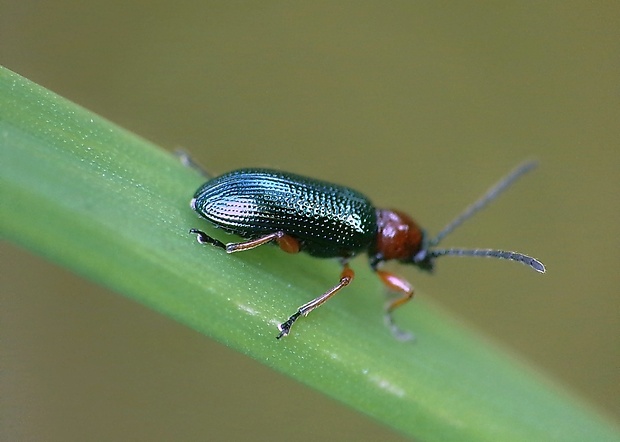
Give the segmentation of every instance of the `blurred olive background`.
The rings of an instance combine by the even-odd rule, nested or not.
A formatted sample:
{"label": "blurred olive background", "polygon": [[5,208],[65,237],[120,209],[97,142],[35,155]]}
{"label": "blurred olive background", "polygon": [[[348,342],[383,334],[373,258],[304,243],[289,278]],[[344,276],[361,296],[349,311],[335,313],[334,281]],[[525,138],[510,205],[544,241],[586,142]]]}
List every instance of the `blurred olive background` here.
{"label": "blurred olive background", "polygon": [[[433,234],[490,185],[524,159],[538,158],[541,167],[445,241],[445,245],[515,249],[540,258],[549,269],[543,276],[518,265],[486,260],[445,258],[432,276],[400,268],[416,285],[421,300],[434,301],[532,363],[617,420],[620,415],[619,189],[620,6],[614,1],[509,2],[316,2],[110,1],[106,2],[2,0],[0,4],[0,63],[168,149],[183,146],[214,173],[245,166],[276,167],[350,185],[369,194],[378,205],[405,209]],[[401,436],[163,317],[4,242],[2,246],[0,411],[2,440],[284,440],[400,440]]]}

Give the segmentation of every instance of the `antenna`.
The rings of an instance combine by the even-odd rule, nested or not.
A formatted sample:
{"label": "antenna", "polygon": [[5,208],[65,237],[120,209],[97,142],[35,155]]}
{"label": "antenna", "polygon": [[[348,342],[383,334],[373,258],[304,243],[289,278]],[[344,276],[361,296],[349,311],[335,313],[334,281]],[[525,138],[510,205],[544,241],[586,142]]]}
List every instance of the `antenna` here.
{"label": "antenna", "polygon": [[461,249],[457,248],[441,249],[429,249],[438,244],[450,233],[500,195],[505,190],[512,185],[515,181],[526,173],[534,169],[538,164],[534,161],[530,161],[522,164],[516,168],[509,174],[494,185],[479,199],[468,207],[433,238],[429,241],[426,249],[418,256],[418,260],[429,260],[436,257],[451,255],[454,256],[466,256],[489,257],[510,260],[522,263],[541,273],[545,273],[545,267],[541,262],[534,258],[517,252],[487,249]]}
{"label": "antenna", "polygon": [[487,249],[467,249],[451,248],[449,249],[435,249],[427,251],[426,256],[430,258],[449,255],[456,256],[466,256],[489,257],[510,260],[522,263],[541,273],[545,273],[546,269],[543,263],[532,257],[517,252]]}

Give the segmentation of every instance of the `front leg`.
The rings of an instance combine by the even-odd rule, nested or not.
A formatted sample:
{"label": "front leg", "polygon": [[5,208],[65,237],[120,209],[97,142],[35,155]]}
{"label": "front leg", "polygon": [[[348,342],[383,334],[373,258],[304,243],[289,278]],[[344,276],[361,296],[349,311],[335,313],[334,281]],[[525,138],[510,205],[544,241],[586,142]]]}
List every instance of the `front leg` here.
{"label": "front leg", "polygon": [[412,299],[414,295],[414,290],[412,285],[403,278],[389,272],[381,270],[376,270],[376,272],[383,284],[391,290],[400,293],[401,296],[389,302],[386,307],[385,319],[386,323],[394,335],[398,340],[405,341],[414,339],[414,335],[412,333],[404,331],[396,325],[393,317],[393,313],[395,309],[403,305]]}

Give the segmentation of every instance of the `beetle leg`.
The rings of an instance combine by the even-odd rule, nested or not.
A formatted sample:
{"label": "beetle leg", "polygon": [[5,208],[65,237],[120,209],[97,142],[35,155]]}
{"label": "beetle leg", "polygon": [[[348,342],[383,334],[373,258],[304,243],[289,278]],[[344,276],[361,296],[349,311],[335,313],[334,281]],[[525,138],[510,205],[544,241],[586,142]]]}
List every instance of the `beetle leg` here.
{"label": "beetle leg", "polygon": [[226,245],[220,241],[206,234],[206,233],[196,229],[190,229],[189,233],[197,235],[197,241],[201,244],[209,244],[226,250]]}
{"label": "beetle leg", "polygon": [[395,324],[393,316],[393,311],[397,308],[403,305],[412,299],[414,295],[414,290],[412,285],[404,279],[392,273],[381,270],[375,270],[378,276],[385,286],[394,291],[399,292],[401,296],[389,302],[386,307],[385,319],[386,323],[396,338],[403,341],[410,340],[414,338],[413,334],[403,331]]}
{"label": "beetle leg", "polygon": [[210,244],[223,249],[228,253],[231,253],[248,250],[255,248],[259,246],[275,240],[283,251],[290,253],[297,253],[300,249],[300,245],[298,240],[280,231],[255,239],[237,243],[229,243],[225,244],[201,231],[196,229],[191,229],[189,233],[197,234],[197,239],[200,244]]}
{"label": "beetle leg", "polygon": [[178,158],[182,165],[186,167],[191,168],[197,171],[207,179],[211,179],[213,176],[201,166],[196,162],[193,159],[188,152],[181,148],[176,148],[173,152],[176,157]]}
{"label": "beetle leg", "polygon": [[297,311],[285,322],[278,326],[280,332],[276,338],[278,339],[288,335],[292,326],[300,316],[307,316],[312,311],[323,304],[340,290],[351,282],[354,277],[354,272],[347,263],[345,263],[342,270],[339,283],[318,297],[307,303],[299,307]]}
{"label": "beetle leg", "polygon": [[280,248],[284,251],[290,253],[297,253],[300,249],[299,241],[279,230],[278,232],[272,233],[259,238],[238,243],[230,243],[226,244],[226,249],[227,253],[249,250],[257,247],[272,241],[276,241]]}
{"label": "beetle leg", "polygon": [[299,240],[289,235],[282,232],[277,233],[282,235],[276,238],[276,241],[281,250],[288,253],[297,253],[300,251],[301,247]]}

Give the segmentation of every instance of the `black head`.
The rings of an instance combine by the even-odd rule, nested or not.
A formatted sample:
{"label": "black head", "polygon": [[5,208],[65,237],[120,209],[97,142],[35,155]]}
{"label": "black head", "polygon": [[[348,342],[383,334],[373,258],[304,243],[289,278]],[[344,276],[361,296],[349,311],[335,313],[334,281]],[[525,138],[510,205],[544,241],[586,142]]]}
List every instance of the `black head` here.
{"label": "black head", "polygon": [[432,273],[434,270],[435,261],[435,257],[428,253],[428,249],[424,248],[413,256],[412,264],[416,266],[422,270]]}

